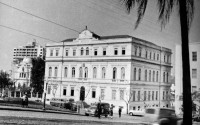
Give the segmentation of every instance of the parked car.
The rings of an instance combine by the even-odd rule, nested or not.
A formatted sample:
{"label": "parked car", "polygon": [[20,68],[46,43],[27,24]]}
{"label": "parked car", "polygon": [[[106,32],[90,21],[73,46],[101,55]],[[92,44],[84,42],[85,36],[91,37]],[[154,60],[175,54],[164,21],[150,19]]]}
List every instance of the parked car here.
{"label": "parked car", "polygon": [[143,110],[145,109],[140,109],[136,110],[131,110],[129,111],[129,115],[135,116],[133,115],[139,116],[143,116],[145,111]]}
{"label": "parked car", "polygon": [[68,103],[70,101],[68,99],[62,98],[52,98],[50,101],[50,105],[63,108],[65,103]]}
{"label": "parked car", "polygon": [[170,125],[179,125],[179,124],[181,125],[182,124],[182,120],[176,116],[175,111],[175,110],[168,108],[150,107],[152,108],[146,108],[145,111],[143,119],[144,123],[142,124],[151,125],[161,125],[165,124]]}
{"label": "parked car", "polygon": [[85,115],[87,116],[91,115],[95,115],[96,109],[97,111],[97,106],[92,106],[86,109],[85,110]]}
{"label": "parked car", "polygon": [[103,116],[107,117],[110,113],[110,104],[108,103],[100,102],[102,103],[97,103],[97,107],[95,111],[95,116],[98,116],[98,107],[101,106],[102,107],[101,116]]}

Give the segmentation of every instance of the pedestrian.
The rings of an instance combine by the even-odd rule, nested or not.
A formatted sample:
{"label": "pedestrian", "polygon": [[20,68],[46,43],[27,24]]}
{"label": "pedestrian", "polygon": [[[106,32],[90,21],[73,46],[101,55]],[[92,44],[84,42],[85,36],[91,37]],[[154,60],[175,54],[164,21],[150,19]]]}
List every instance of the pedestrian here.
{"label": "pedestrian", "polygon": [[24,107],[25,103],[25,101],[26,97],[25,94],[23,95],[21,101],[22,99],[22,107]]}
{"label": "pedestrian", "polygon": [[119,109],[118,114],[119,112],[119,119],[121,116],[122,108],[120,106]]}
{"label": "pedestrian", "polygon": [[111,104],[110,111],[110,117],[112,120],[113,116],[113,110],[114,106],[115,105]]}
{"label": "pedestrian", "polygon": [[28,106],[28,95],[26,93],[25,98],[25,105],[27,109]]}
{"label": "pedestrian", "polygon": [[98,103],[98,114],[99,120],[101,118],[101,114],[102,110],[101,105],[102,104]]}

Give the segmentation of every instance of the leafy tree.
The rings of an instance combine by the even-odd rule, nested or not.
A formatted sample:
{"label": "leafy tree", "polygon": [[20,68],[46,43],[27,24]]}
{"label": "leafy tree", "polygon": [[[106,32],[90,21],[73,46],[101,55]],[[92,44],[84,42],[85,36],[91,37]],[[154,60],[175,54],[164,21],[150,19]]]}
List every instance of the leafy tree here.
{"label": "leafy tree", "polygon": [[4,92],[5,88],[10,88],[13,84],[13,83],[9,77],[9,74],[1,70],[0,73],[0,88],[3,96],[3,90]]}
{"label": "leafy tree", "polygon": [[41,93],[43,92],[44,83],[45,67],[45,63],[44,59],[37,57],[39,58],[33,58],[32,61],[31,77],[31,82],[30,87],[33,88],[33,92],[38,93],[36,92]]}
{"label": "leafy tree", "polygon": [[[189,53],[189,38],[188,34],[191,23],[193,19],[194,11],[194,0],[157,0],[157,4],[159,12],[159,16],[158,18],[161,23],[161,27],[164,27],[168,22],[170,18],[171,13],[172,13],[175,6],[179,8],[181,32],[182,44],[182,52],[183,72],[183,105],[184,109],[188,109],[184,111],[183,120],[183,124],[187,125],[191,125],[192,123],[192,109],[191,90],[190,70]],[[136,29],[144,16],[148,1],[149,0],[121,0],[124,4],[129,14],[131,9],[137,4],[137,11],[138,17],[136,21],[135,28]]]}

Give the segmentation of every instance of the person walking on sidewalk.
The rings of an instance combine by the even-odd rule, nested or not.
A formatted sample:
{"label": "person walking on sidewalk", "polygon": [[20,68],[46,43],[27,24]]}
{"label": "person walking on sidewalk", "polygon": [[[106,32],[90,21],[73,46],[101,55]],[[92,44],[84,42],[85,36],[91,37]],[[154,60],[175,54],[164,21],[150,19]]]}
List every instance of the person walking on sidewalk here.
{"label": "person walking on sidewalk", "polygon": [[119,115],[119,119],[121,116],[122,108],[120,106],[118,111]]}
{"label": "person walking on sidewalk", "polygon": [[110,117],[112,120],[113,116],[113,110],[114,106],[115,105],[111,104],[110,111]]}

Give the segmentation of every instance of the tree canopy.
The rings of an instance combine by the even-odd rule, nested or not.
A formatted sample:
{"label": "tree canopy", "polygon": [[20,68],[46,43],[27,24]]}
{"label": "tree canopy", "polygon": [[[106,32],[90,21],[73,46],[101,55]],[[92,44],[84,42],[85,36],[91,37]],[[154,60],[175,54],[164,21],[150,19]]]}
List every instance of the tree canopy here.
{"label": "tree canopy", "polygon": [[42,93],[43,91],[44,83],[45,67],[45,63],[44,59],[37,57],[39,58],[33,58],[32,61],[31,77],[31,82],[30,87],[32,87],[34,92]]}

